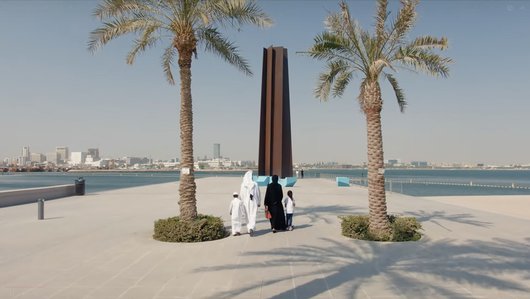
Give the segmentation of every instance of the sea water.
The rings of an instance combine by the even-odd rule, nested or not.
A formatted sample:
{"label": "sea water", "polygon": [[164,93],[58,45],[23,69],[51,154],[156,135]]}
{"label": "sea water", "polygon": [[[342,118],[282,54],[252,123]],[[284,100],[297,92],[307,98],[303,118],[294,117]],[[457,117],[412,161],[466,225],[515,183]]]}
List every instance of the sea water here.
{"label": "sea water", "polygon": [[[492,170],[448,169],[385,169],[386,190],[414,196],[450,196],[481,195],[530,195],[530,170]],[[355,184],[366,186],[367,182],[367,169],[330,169],[328,170],[310,170],[304,171],[304,177],[323,177],[334,178],[338,176],[350,177]]]}
{"label": "sea water", "polygon": [[[414,196],[493,195],[530,195],[530,170],[447,170],[387,169],[385,173],[387,191],[396,192]],[[84,177],[87,193],[154,184],[177,182],[179,178],[179,172],[113,172],[37,173],[0,173],[0,191],[7,190],[50,186],[65,184],[73,184],[78,177]],[[367,169],[304,169],[304,178],[320,177],[334,180],[338,176],[350,177],[354,183],[360,185],[366,185]],[[195,173],[196,178],[218,176],[243,177],[245,171],[199,171]]]}
{"label": "sea water", "polygon": [[[85,180],[85,190],[87,193],[104,191],[125,188],[173,182],[179,181],[179,172],[160,171],[162,172],[72,172],[45,172],[23,173],[0,173],[0,191],[19,189],[42,187],[67,184],[74,184],[75,180],[81,177]],[[196,178],[218,176],[232,176],[243,177],[244,171],[227,172],[217,171],[203,171],[195,173]]]}

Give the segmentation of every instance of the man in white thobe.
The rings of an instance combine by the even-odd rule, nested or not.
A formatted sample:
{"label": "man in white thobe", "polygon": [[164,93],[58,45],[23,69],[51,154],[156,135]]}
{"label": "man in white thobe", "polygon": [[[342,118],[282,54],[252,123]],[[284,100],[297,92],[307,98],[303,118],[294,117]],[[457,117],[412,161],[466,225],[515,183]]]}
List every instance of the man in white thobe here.
{"label": "man in white thobe", "polygon": [[241,200],[242,200],[246,210],[246,214],[248,218],[247,227],[248,232],[252,237],[255,230],[256,220],[257,211],[260,206],[260,192],[258,184],[252,180],[252,170],[250,170],[245,173],[241,186],[240,195]]}

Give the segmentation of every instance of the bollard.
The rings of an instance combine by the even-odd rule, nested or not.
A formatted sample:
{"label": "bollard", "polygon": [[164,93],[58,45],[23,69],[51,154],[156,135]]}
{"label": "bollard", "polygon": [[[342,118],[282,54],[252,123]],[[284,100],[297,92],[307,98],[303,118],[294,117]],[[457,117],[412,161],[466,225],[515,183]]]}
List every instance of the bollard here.
{"label": "bollard", "polygon": [[44,204],[45,200],[42,198],[41,198],[37,200],[38,204],[38,220],[43,220],[44,218]]}

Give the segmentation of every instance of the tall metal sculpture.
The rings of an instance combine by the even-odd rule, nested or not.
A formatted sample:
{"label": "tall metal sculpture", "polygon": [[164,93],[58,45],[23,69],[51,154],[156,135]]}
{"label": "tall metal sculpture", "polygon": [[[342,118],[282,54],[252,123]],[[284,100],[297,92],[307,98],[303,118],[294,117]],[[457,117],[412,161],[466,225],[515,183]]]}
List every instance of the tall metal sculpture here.
{"label": "tall metal sculpture", "polygon": [[293,177],[292,154],[289,90],[287,49],[282,47],[270,47],[263,50],[263,64],[261,105],[258,174],[262,176],[278,175],[280,177]]}

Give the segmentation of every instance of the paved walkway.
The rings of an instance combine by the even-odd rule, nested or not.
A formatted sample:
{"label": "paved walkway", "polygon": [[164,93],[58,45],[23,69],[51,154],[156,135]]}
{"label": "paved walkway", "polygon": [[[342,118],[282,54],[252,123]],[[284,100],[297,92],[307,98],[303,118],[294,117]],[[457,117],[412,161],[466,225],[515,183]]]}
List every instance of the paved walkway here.
{"label": "paved walkway", "polygon": [[[424,226],[426,235],[421,241],[410,243],[382,243],[351,240],[341,236],[338,214],[366,213],[367,191],[358,187],[338,188],[333,181],[321,179],[303,179],[292,189],[297,203],[294,219],[295,231],[271,234],[268,221],[259,213],[256,237],[247,234],[211,242],[188,244],[163,243],[152,239],[153,220],[175,215],[178,211],[177,200],[178,186],[174,183],[119,190],[46,202],[45,220],[37,221],[37,205],[31,204],[0,209],[0,298],[246,298],[530,298],[530,220],[465,208],[436,201],[389,193],[388,204],[390,213],[417,216]],[[206,178],[198,180],[198,206],[201,213],[222,216],[229,226],[228,207],[232,192],[239,190],[240,178]],[[521,209],[530,209],[528,201]]]}

